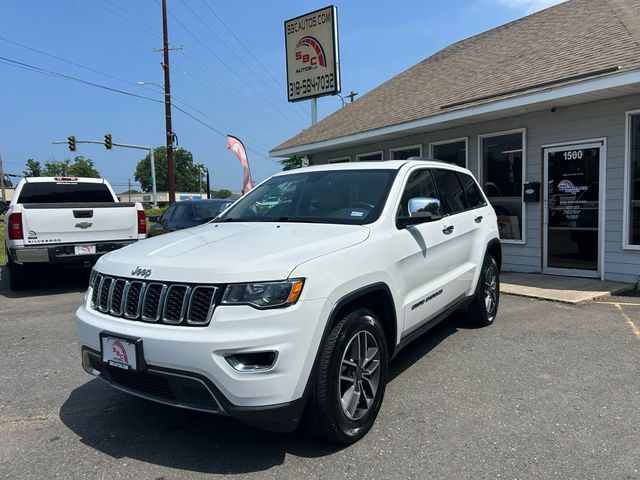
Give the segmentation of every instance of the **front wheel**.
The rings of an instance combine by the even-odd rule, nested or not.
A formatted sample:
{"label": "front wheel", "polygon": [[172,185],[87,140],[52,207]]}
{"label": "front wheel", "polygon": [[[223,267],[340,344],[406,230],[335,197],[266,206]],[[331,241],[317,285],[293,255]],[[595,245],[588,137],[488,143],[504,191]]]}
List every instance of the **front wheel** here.
{"label": "front wheel", "polygon": [[318,369],[310,398],[306,419],[313,432],[331,441],[348,444],[356,442],[370,430],[376,418],[382,403],[387,380],[388,352],[383,328],[374,312],[363,308],[354,311],[345,316],[332,330],[322,350]]}
{"label": "front wheel", "polygon": [[475,323],[481,326],[487,326],[492,324],[497,315],[499,303],[500,289],[500,281],[499,277],[500,273],[498,265],[493,255],[487,254],[484,259],[482,268],[473,301],[469,309],[469,313]]}

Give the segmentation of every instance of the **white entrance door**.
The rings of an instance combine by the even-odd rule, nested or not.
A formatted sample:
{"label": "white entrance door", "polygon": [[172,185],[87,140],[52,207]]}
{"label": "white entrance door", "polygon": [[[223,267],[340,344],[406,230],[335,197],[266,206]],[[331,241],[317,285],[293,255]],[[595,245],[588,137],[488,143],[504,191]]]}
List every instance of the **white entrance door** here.
{"label": "white entrance door", "polygon": [[596,277],[601,275],[603,262],[602,253],[604,223],[603,219],[605,150],[603,141],[595,142],[544,148],[544,231],[543,268],[544,273]]}

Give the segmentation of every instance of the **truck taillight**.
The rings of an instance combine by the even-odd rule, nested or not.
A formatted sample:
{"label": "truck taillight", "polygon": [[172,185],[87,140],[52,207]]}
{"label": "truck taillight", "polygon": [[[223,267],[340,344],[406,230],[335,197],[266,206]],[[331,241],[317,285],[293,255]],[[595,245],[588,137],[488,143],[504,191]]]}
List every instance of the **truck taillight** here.
{"label": "truck taillight", "polygon": [[10,240],[22,240],[23,238],[22,217],[22,213],[13,213],[9,215],[8,224],[8,234]]}
{"label": "truck taillight", "polygon": [[138,219],[138,234],[147,234],[146,217],[144,211],[140,210],[137,211]]}

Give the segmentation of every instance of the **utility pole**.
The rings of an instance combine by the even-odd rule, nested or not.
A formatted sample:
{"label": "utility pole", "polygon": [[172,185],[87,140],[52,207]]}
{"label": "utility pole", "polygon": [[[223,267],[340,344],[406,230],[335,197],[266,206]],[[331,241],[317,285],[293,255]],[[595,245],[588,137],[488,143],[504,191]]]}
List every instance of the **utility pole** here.
{"label": "utility pole", "polygon": [[206,170],[206,183],[207,195],[207,199],[209,199],[211,198],[210,181],[209,169],[207,167]]}
{"label": "utility pole", "polygon": [[0,185],[2,196],[2,201],[7,201],[5,189],[4,175],[3,166],[1,155],[0,156]]}
{"label": "utility pole", "polygon": [[166,129],[167,176],[169,204],[175,203],[175,171],[173,145],[173,137],[171,113],[170,78],[169,55],[168,33],[167,20],[167,7],[166,0],[162,0],[163,39],[163,61],[164,83],[165,105]]}

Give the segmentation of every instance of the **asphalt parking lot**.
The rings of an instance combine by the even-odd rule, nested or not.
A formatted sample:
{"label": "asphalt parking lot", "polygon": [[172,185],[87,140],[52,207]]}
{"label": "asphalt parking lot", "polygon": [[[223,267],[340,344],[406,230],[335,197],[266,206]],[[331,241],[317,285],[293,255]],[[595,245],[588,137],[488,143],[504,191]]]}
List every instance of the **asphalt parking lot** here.
{"label": "asphalt parking lot", "polygon": [[130,478],[164,480],[232,475],[236,478],[348,478],[493,479],[497,478],[640,479],[640,298],[614,297],[603,303],[574,306],[503,295],[499,317],[491,328],[471,328],[461,316],[454,316],[404,350],[391,365],[391,381],[375,428],[358,444],[345,448],[323,443],[301,434],[276,434],[245,427],[228,419],[157,405],[113,390],[82,371],[75,341],[73,311],[83,298],[85,275],[73,271],[65,277],[43,275],[38,289],[18,295],[0,290],[0,478]]}

